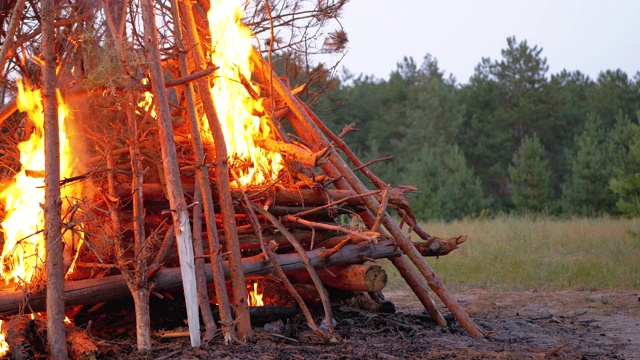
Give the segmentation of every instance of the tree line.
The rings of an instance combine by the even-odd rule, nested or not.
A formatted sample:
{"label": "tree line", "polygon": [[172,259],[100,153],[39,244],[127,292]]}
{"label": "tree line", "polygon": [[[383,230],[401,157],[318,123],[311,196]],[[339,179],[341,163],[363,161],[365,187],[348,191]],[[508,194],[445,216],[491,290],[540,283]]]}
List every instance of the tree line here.
{"label": "tree line", "polygon": [[417,216],[424,220],[437,219],[449,220],[507,213],[541,213],[559,216],[640,216],[640,128],[638,124],[640,105],[640,72],[632,77],[620,70],[603,70],[595,80],[577,70],[548,75],[549,67],[540,47],[509,37],[499,59],[482,58],[467,84],[459,84],[453,76],[446,77],[433,56],[426,55],[421,64],[406,56],[386,80],[364,75],[355,76],[345,71],[332,90],[324,92],[313,107],[331,129],[339,133],[345,125],[354,123],[358,131],[349,133],[344,139],[362,159],[369,161],[393,155],[393,160],[374,162],[370,168],[392,185],[411,184],[420,190],[410,200]]}

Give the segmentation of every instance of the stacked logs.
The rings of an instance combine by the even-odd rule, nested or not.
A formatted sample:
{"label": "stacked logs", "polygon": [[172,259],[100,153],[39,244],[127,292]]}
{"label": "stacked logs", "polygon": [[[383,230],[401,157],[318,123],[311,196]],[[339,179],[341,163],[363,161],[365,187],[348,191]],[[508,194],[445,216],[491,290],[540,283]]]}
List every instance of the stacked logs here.
{"label": "stacked logs", "polygon": [[[266,139],[260,145],[285,156],[289,173],[273,186],[256,189],[231,188],[231,195],[236,223],[236,240],[243,255],[241,263],[245,279],[253,281],[280,274],[290,280],[292,296],[312,297],[320,303],[327,302],[324,287],[354,292],[378,292],[386,285],[386,274],[379,266],[364,264],[371,259],[390,258],[439,326],[447,325],[427,291],[427,285],[436,293],[471,336],[483,336],[424,260],[423,256],[442,256],[457,248],[467,237],[463,236],[446,239],[431,236],[417,225],[404,194],[417,190],[411,186],[390,187],[375,176],[350,150],[340,136],[333,134],[304,103],[297,99],[267,66],[259,55],[255,52],[256,74],[263,83],[274,83],[275,93],[268,96],[278,97],[284,106],[274,112],[283,118],[274,121],[288,121],[293,125],[305,146]],[[146,210],[145,223],[147,235],[159,227],[164,230],[155,235],[162,238],[154,261],[148,270],[148,277],[154,284],[154,291],[175,290],[183,286],[172,228],[166,225],[170,205],[167,199],[167,187],[161,175],[148,172],[140,187]],[[99,266],[90,256],[79,259],[77,279],[65,285],[66,305],[88,304],[120,299],[131,295],[126,282],[115,270],[100,278],[88,278],[88,272]],[[131,199],[131,187],[123,182],[107,188],[106,183],[93,178],[102,195],[90,206],[104,208],[106,214],[109,210],[104,198]],[[188,198],[195,199],[198,191],[193,157],[183,156],[181,160],[181,185]],[[0,300],[0,315],[19,313],[24,295],[21,291],[3,291]],[[219,187],[215,179],[216,168],[209,168],[208,182],[216,213],[220,211]],[[356,167],[370,179],[377,189],[367,189],[337,152],[342,151]],[[392,210],[424,241],[412,243],[387,211]],[[129,148],[111,150],[111,167],[118,168],[119,161],[124,168],[130,161]],[[124,206],[119,211],[120,228],[133,228],[134,211],[131,206]],[[225,234],[225,221],[216,215],[216,234],[223,249],[229,249],[229,240]],[[29,306],[34,312],[46,307],[44,293],[30,294]],[[192,221],[203,214],[195,214],[198,201],[191,201],[189,213]],[[231,266],[226,258],[221,264],[225,277],[231,278]],[[205,267],[205,277],[208,282],[214,281],[213,267]],[[304,169],[320,167],[324,174],[314,176]],[[344,219],[359,219],[359,226],[343,225]],[[177,147],[189,147],[182,137],[174,138]],[[201,257],[208,258],[209,246],[205,243]],[[315,283],[309,267],[314,269],[321,286]],[[308,295],[309,284],[315,284],[315,294]],[[209,230],[205,228],[198,236],[206,238]],[[146,157],[148,161],[162,157],[153,154]],[[104,157],[96,157],[87,163],[99,162]],[[142,144],[143,152],[153,151]]]}
{"label": "stacked logs", "polygon": [[[419,226],[405,198],[405,193],[416,190],[407,186],[393,188],[378,178],[355,156],[342,139],[349,127],[339,136],[330,131],[272,70],[256,50],[252,55],[256,77],[263,86],[260,96],[272,99],[272,108],[268,109],[277,139],[257,139],[258,146],[282,154],[285,160],[285,171],[276,183],[260,189],[229,186],[235,176],[234,169],[229,168],[225,149],[204,147],[193,119],[198,115],[194,103],[202,104],[216,143],[222,144],[214,108],[207,91],[200,91],[198,100],[190,87],[195,81],[200,89],[208,88],[213,70],[206,65],[190,8],[181,2],[172,6],[183,11],[186,43],[191,43],[192,57],[195,68],[187,69],[186,60],[181,58],[181,80],[164,83],[158,70],[150,79],[162,119],[172,121],[163,87],[188,85],[183,92],[188,112],[178,124],[158,123],[161,152],[155,141],[139,142],[142,125],[148,118],[137,121],[134,106],[129,106],[123,126],[131,131],[129,145],[120,149],[110,148],[87,162],[94,170],[77,180],[91,182],[96,188],[96,197],[85,206],[101,221],[83,222],[88,246],[80,258],[75,280],[65,284],[65,305],[85,304],[113,300],[131,295],[134,291],[152,288],[156,291],[176,289],[192,281],[185,278],[183,260],[201,264],[196,282],[213,282],[225,334],[235,337],[233,323],[237,324],[239,339],[249,336],[243,314],[244,282],[276,276],[302,309],[312,329],[324,336],[312,317],[302,297],[311,284],[328,321],[331,317],[331,309],[325,286],[345,291],[376,292],[384,287],[386,277],[382,269],[366,261],[389,258],[435,321],[441,326],[448,325],[429,294],[429,288],[437,295],[471,336],[482,337],[481,332],[436,275],[423,256],[444,256],[465,240],[464,236],[448,239],[433,237]],[[1,291],[0,315],[19,313],[23,307],[24,294],[20,291]],[[117,257],[106,261],[98,246],[100,241],[111,236],[123,239],[116,241]],[[27,301],[33,311],[44,309],[45,292],[32,292]],[[185,241],[185,225],[192,228],[196,254],[184,253]],[[288,122],[296,132],[297,140],[280,130],[283,122]],[[413,243],[402,229],[404,224],[424,241]],[[1,121],[15,110],[11,102],[0,111]],[[375,187],[370,190],[355,174],[361,171]],[[175,158],[179,159],[179,167],[163,166]],[[225,280],[232,284],[228,302]],[[92,276],[96,268],[102,269],[101,277]],[[176,28],[176,41],[180,44],[182,36]],[[235,321],[230,316],[230,304],[234,307]],[[353,170],[342,157],[340,152],[354,165]],[[149,49],[156,49],[158,44],[147,44]],[[205,164],[206,153],[213,162]],[[391,212],[398,214],[399,222],[391,216]],[[149,62],[159,69],[160,62]],[[358,220],[346,226],[346,220]]]}

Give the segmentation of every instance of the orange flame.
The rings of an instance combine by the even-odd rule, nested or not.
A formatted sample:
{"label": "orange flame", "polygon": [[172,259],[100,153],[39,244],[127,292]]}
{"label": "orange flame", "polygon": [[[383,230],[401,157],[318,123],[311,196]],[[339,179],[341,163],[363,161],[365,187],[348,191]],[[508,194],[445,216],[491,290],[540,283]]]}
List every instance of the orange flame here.
{"label": "orange flame", "polygon": [[[4,278],[7,284],[12,280],[19,284],[23,283],[27,284],[44,278],[45,247],[44,242],[44,215],[41,205],[44,201],[43,175],[45,169],[44,146],[44,123],[42,98],[40,90],[26,89],[19,79],[18,84],[18,107],[21,112],[26,112],[33,125],[33,131],[29,139],[18,144],[22,168],[14,177],[14,182],[0,193],[0,198],[4,203],[6,215],[1,224],[4,234],[4,245],[0,258],[0,277]],[[64,119],[69,113],[58,92],[58,116],[60,124],[60,140],[61,176],[66,177],[72,176],[72,170],[76,164],[76,160],[71,154],[71,148],[64,125]],[[71,264],[72,253],[77,251],[81,243],[73,245],[73,237],[68,231],[65,237],[65,264]],[[81,190],[78,186],[67,186],[61,189],[62,197],[78,197]]]}
{"label": "orange flame", "polygon": [[[271,128],[260,99],[256,100],[250,94],[260,94],[259,87],[251,82],[252,66],[250,59],[252,48],[252,34],[250,29],[241,22],[243,12],[238,2],[223,0],[213,0],[208,15],[213,53],[211,55],[212,62],[220,68],[216,71],[215,83],[211,91],[219,120],[221,124],[230,158],[230,166],[235,169],[242,184],[260,185],[275,181],[282,166],[282,159],[280,154],[262,149],[255,145],[254,139],[269,138]],[[212,142],[206,117],[204,117],[201,124],[205,131],[204,138]]]}
{"label": "orange flame", "polygon": [[263,297],[264,294],[262,292],[258,293],[258,283],[254,281],[253,285],[253,289],[249,290],[248,293],[247,300],[247,304],[250,306],[264,306]]}

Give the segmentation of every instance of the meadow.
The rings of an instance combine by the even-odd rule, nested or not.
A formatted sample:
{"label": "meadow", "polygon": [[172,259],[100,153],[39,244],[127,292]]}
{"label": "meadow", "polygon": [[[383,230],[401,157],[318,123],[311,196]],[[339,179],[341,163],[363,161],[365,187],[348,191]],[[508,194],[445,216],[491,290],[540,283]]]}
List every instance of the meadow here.
{"label": "meadow", "polygon": [[[428,262],[451,290],[463,290],[473,288],[486,288],[506,290],[567,290],[640,289],[640,219],[620,219],[608,218],[560,220],[549,217],[521,217],[505,216],[487,220],[463,220],[451,222],[428,222],[420,225],[434,236],[449,237],[465,234],[469,237],[458,249],[447,255],[439,258],[427,258]],[[383,263],[389,277],[388,289],[406,286],[394,267],[388,263]],[[418,237],[413,234],[412,239],[417,242]]]}

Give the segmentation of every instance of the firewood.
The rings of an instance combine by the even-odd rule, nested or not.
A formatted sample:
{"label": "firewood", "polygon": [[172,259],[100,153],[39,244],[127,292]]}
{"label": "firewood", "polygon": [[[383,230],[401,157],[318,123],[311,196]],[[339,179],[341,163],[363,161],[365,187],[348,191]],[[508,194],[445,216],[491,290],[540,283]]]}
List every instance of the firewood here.
{"label": "firewood", "polygon": [[413,244],[420,253],[424,256],[443,256],[458,248],[460,244],[467,240],[467,235],[460,235],[460,236],[449,238],[444,238],[432,237],[431,241],[423,242],[413,242]]}
{"label": "firewood", "polygon": [[78,360],[95,360],[98,356],[98,349],[95,343],[93,342],[85,331],[72,326],[67,326],[67,339],[69,356],[73,359]]}
{"label": "firewood", "polygon": [[[318,274],[325,285],[340,290],[362,292],[375,292],[380,291],[386,286],[387,280],[387,275],[384,269],[378,265],[372,265],[357,264],[347,266],[333,267],[325,269],[318,269]],[[309,283],[310,279],[305,271],[289,273],[288,277],[300,283]]]}
{"label": "firewood", "polygon": [[[3,328],[2,330],[5,336],[5,341],[8,343],[11,356],[12,359],[33,359],[36,353],[34,349],[37,340],[38,328],[41,330],[45,328],[45,325],[39,320],[33,320],[25,315],[17,315],[12,317],[3,324]],[[36,322],[40,322],[39,326]]]}
{"label": "firewood", "polygon": [[[382,212],[381,223],[396,241],[406,255],[410,258],[429,285],[456,317],[464,329],[472,336],[480,338],[484,336],[477,326],[449,291],[442,283],[431,267],[413,245],[406,235],[389,214]],[[263,83],[271,83],[274,90],[281,99],[287,103],[295,120],[291,122],[298,134],[308,140],[308,145],[315,145],[315,148],[329,146],[329,142],[317,124],[321,122],[306,105],[299,101],[267,65],[262,57],[255,50],[251,55],[255,66],[254,72]],[[322,166],[324,171],[333,177],[339,173],[345,181],[337,184],[344,189],[354,190],[358,193],[364,193],[368,190],[361,180],[353,173],[348,165],[336,152],[332,152],[329,158],[330,162]],[[363,198],[369,210],[373,213],[378,213],[380,206],[380,202],[372,196]],[[363,163],[356,158],[354,162],[358,167]]]}
{"label": "firewood", "polygon": [[[65,302],[67,306],[98,303],[103,302],[117,300],[131,296],[125,281],[120,274],[101,278],[65,282]],[[401,254],[393,241],[388,239],[373,243],[365,242],[346,246],[327,259],[326,255],[330,250],[323,248],[307,251],[311,265],[318,268],[361,263],[367,258],[375,259],[396,257]],[[28,308],[34,311],[42,311],[45,306],[45,297],[43,292],[30,293],[27,301],[23,292],[19,290],[2,290],[0,294],[0,315],[8,315],[17,313],[24,302],[28,303]],[[153,279],[155,291],[174,290],[183,287],[179,268],[163,268],[158,271]],[[262,276],[274,273],[273,265],[265,260],[261,254],[253,257],[243,258],[242,263],[245,275],[249,277]],[[301,270],[305,268],[299,255],[295,253],[275,254],[275,258],[285,273]],[[211,268],[206,268],[207,281],[211,282],[213,277]],[[225,276],[229,277],[229,266],[226,260],[223,264]]]}
{"label": "firewood", "polygon": [[[247,194],[253,201],[256,194],[262,198],[269,198],[273,200],[273,205],[301,207],[321,206],[336,201],[344,200],[344,204],[350,206],[363,206],[367,204],[362,197],[372,194],[363,195],[359,194],[352,190],[334,189],[312,189],[292,187],[285,188],[274,188],[265,192],[260,190],[248,191]],[[162,203],[167,202],[166,193],[166,189],[162,183],[144,183],[143,187],[144,199],[145,201]],[[393,187],[389,193],[389,204],[394,206],[405,200],[401,191],[395,191]],[[186,193],[192,194],[195,186],[193,179],[183,178],[182,181],[183,188]],[[120,187],[115,195],[118,198],[124,199],[131,197],[130,190],[125,187]],[[212,194],[215,202],[218,200],[218,193],[214,183],[212,185]],[[239,199],[241,196],[238,190],[231,189],[233,199]],[[379,193],[379,191],[375,191],[371,194]]]}
{"label": "firewood", "polygon": [[[143,24],[145,33],[144,38],[149,69],[150,81],[152,85],[154,102],[156,106],[159,135],[159,143],[163,161],[162,162],[167,188],[167,192],[171,208],[176,240],[180,254],[181,269],[184,280],[183,287],[186,303],[187,317],[188,315],[191,346],[196,347],[201,345],[194,258],[192,239],[189,223],[189,217],[183,189],[181,183],[176,150],[173,138],[173,130],[170,110],[161,63],[157,35],[157,30],[151,2],[141,2]],[[136,328],[138,332],[138,351],[151,350],[150,333],[147,328],[149,324],[144,324],[145,329],[140,323]],[[137,305],[139,301],[136,301],[136,318],[139,322]],[[144,321],[149,321],[147,313]],[[215,144],[220,144],[217,138]],[[216,145],[216,149],[222,147]]]}

